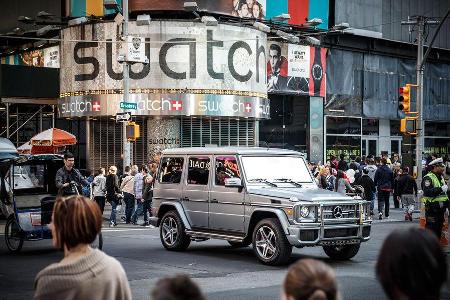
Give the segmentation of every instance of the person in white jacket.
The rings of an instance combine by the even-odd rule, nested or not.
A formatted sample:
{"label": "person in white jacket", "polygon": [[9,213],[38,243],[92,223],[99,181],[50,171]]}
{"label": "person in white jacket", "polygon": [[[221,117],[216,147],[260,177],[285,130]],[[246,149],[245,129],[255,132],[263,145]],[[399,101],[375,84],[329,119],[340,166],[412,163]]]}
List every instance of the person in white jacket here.
{"label": "person in white jacket", "polygon": [[105,197],[106,183],[106,179],[105,174],[106,172],[104,168],[100,168],[97,173],[92,183],[92,188],[94,200],[99,206],[102,214],[103,215],[105,204]]}

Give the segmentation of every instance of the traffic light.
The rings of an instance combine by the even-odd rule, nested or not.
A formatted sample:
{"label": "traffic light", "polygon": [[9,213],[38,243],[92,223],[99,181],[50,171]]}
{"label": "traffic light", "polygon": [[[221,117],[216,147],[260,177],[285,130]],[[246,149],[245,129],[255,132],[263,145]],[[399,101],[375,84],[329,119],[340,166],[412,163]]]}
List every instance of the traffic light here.
{"label": "traffic light", "polygon": [[410,105],[411,97],[410,99],[411,91],[411,86],[410,84],[406,84],[406,85],[402,87],[399,89],[400,95],[398,99],[399,100],[399,104],[398,109],[406,113],[409,113],[410,111]]}
{"label": "traffic light", "polygon": [[140,126],[134,122],[129,122],[126,127],[126,137],[128,141],[136,141],[137,138],[140,138]]}
{"label": "traffic light", "polygon": [[400,120],[400,131],[403,133],[411,135],[417,135],[417,117],[406,117]]}

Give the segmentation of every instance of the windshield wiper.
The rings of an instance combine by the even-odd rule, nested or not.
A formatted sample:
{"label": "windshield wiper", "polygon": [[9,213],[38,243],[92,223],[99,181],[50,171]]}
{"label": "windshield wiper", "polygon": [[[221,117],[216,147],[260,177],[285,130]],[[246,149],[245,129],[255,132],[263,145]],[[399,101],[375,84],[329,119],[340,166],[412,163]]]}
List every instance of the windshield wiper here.
{"label": "windshield wiper", "polygon": [[279,179],[275,179],[273,180],[287,183],[290,183],[298,187],[302,187],[302,184],[299,183],[287,178],[281,178]]}
{"label": "windshield wiper", "polygon": [[265,183],[273,187],[277,187],[277,185],[275,183],[271,182],[266,179],[260,178],[257,178],[248,180],[250,182],[260,182]]}

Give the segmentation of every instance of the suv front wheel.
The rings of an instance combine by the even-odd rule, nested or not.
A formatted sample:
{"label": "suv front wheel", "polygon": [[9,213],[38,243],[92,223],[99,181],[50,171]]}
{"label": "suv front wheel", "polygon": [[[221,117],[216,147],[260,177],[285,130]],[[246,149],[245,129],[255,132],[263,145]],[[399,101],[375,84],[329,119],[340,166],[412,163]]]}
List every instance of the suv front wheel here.
{"label": "suv front wheel", "polygon": [[287,239],[278,218],[268,218],[260,221],[256,226],[253,232],[253,249],[258,259],[263,263],[269,265],[281,265],[287,263],[292,252],[292,247]]}
{"label": "suv front wheel", "polygon": [[160,228],[160,238],[163,245],[167,250],[179,251],[186,250],[190,243],[190,238],[185,232],[185,227],[181,219],[176,211],[171,210],[164,214],[161,221]]}
{"label": "suv front wheel", "polygon": [[358,252],[360,248],[360,243],[356,244],[343,245],[329,246],[323,246],[324,251],[331,259],[338,260],[348,260],[354,257]]}

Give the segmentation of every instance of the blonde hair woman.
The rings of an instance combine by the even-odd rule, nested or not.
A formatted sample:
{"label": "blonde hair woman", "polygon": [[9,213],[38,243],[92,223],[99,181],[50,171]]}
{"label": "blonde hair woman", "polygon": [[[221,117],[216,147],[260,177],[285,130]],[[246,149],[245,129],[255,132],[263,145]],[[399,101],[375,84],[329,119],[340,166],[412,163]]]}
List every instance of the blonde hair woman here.
{"label": "blonde hair woman", "polygon": [[107,177],[106,178],[106,197],[107,201],[111,204],[112,208],[110,218],[110,227],[112,227],[117,226],[116,219],[116,208],[119,202],[118,196],[119,192],[120,194],[119,179],[117,175],[117,167],[112,165],[109,169],[109,173]]}

